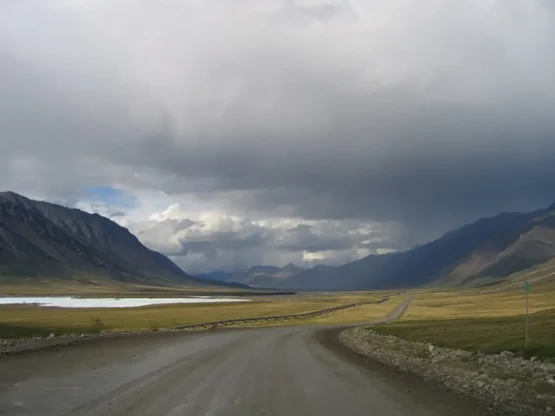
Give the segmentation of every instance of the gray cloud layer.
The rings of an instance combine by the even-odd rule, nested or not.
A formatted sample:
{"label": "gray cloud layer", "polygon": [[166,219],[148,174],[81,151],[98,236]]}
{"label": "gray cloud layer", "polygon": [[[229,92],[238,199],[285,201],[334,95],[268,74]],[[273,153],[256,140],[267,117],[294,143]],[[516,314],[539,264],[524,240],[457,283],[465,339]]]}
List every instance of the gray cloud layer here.
{"label": "gray cloud layer", "polygon": [[282,265],[291,262],[308,267],[322,262],[320,254],[324,253],[326,264],[339,264],[358,259],[357,250],[361,250],[365,253],[374,253],[379,249],[396,245],[393,238],[397,231],[394,226],[368,226],[362,227],[359,221],[333,221],[325,220],[310,224],[286,225],[264,225],[252,220],[235,220],[228,218],[220,221],[216,226],[199,221],[167,219],[163,221],[140,222],[130,224],[130,228],[141,238],[149,242],[157,249],[168,254],[177,262],[193,272],[206,272],[219,268],[235,270],[245,269],[255,264],[277,264]]}
{"label": "gray cloud layer", "polygon": [[[190,195],[244,215],[389,222],[399,222],[405,231],[396,243],[399,248],[419,243],[464,222],[503,210],[528,209],[546,205],[555,199],[555,49],[555,7],[546,0],[394,1],[143,1],[6,1],[0,3],[0,186],[60,198],[78,198],[87,185],[120,184],[137,189],[157,189],[175,195]],[[252,240],[222,235],[213,241],[212,248],[229,243],[240,249]],[[188,242],[183,246],[192,252],[204,243]],[[307,238],[306,249],[326,242]]]}

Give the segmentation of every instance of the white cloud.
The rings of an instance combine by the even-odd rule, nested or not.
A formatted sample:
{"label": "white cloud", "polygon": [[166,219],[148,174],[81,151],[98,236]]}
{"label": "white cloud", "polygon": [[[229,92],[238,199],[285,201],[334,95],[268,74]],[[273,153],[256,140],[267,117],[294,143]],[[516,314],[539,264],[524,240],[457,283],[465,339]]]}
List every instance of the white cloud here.
{"label": "white cloud", "polygon": [[84,200],[77,202],[76,207],[87,211],[100,213],[127,227],[148,247],[167,254],[183,268],[193,274],[218,270],[239,270],[258,264],[284,265],[292,262],[307,267],[318,263],[337,264],[353,260],[377,251],[380,246],[391,244],[391,235],[395,230],[389,225],[367,224],[356,221],[306,220],[299,218],[253,218],[229,215],[224,212],[186,209],[178,202],[171,203],[164,210],[152,211],[151,200],[159,202],[160,198],[144,195],[135,208],[122,210],[108,203]]}

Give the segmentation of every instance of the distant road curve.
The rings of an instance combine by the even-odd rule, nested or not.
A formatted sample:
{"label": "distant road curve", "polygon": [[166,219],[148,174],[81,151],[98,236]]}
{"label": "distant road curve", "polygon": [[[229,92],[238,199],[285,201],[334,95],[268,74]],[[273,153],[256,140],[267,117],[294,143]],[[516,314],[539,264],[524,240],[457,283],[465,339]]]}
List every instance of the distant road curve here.
{"label": "distant road curve", "polygon": [[232,326],[238,324],[256,323],[261,322],[281,321],[291,319],[306,319],[346,310],[363,305],[384,303],[390,299],[390,296],[385,296],[378,300],[367,301],[342,305],[330,308],[294,314],[288,314],[284,315],[260,317],[240,318],[200,323],[190,324],[169,328],[174,330],[185,329],[216,328],[219,327]]}
{"label": "distant road curve", "polygon": [[[373,325],[387,322],[398,319],[404,314],[410,305],[413,297],[409,296],[401,303],[390,313],[384,317],[369,322],[365,325]],[[350,325],[353,326],[361,326],[360,324]]]}
{"label": "distant road curve", "polygon": [[[0,357],[0,415],[29,415],[170,416],[190,415],[195,416],[303,416],[307,415],[384,416],[477,416],[477,409],[447,393],[437,391],[423,382],[389,377],[378,368],[372,369],[354,362],[352,358],[330,345],[320,327],[291,327],[236,329],[195,333],[169,332],[151,336],[94,340],[72,348],[12,356]],[[383,320],[396,318],[402,314],[410,302],[410,298]]]}

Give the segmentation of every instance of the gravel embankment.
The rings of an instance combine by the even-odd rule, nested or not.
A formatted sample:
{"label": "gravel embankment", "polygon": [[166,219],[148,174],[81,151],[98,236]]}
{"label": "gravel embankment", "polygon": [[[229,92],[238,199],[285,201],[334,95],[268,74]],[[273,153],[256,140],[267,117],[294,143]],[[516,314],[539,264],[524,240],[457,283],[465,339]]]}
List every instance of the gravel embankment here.
{"label": "gravel embankment", "polygon": [[350,349],[359,354],[373,358],[382,363],[393,366],[403,371],[415,374],[429,381],[436,382],[453,391],[483,400],[514,415],[555,415],[555,363],[543,362],[533,358],[529,360],[518,357],[507,351],[500,354],[491,354],[473,353],[462,350],[443,348],[424,343],[410,342],[394,336],[380,335],[368,328],[354,328],[341,332],[340,340]]}

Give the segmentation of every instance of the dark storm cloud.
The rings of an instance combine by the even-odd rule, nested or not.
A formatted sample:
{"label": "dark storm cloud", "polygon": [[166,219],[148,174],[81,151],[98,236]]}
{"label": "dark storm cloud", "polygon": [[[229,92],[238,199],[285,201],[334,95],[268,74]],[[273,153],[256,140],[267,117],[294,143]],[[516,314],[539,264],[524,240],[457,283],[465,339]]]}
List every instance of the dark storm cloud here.
{"label": "dark storm cloud", "polygon": [[[500,211],[532,209],[549,204],[555,197],[555,51],[555,11],[549,2],[537,0],[489,1],[302,1],[112,2],[36,2],[31,5],[13,0],[0,4],[0,86],[3,92],[0,101],[0,187],[26,189],[60,198],[75,198],[86,186],[120,183],[135,189],[156,189],[177,195],[187,194],[244,215],[391,222],[403,224],[396,245],[400,249],[433,237],[453,226]],[[216,235],[211,242],[184,241],[183,252],[211,252],[236,247],[275,244],[270,235],[253,233]],[[330,241],[301,227],[296,232],[307,250],[338,249],[355,241]]]}
{"label": "dark storm cloud", "polygon": [[267,228],[251,224],[250,227],[243,227],[235,231],[225,231],[215,232],[197,239],[190,236],[180,240],[181,252],[168,252],[167,254],[172,256],[187,255],[193,253],[202,253],[208,256],[212,253],[220,251],[239,251],[263,247],[285,252],[304,252],[315,253],[323,251],[349,249],[358,245],[365,238],[358,234],[349,234],[345,232],[341,234],[329,234],[330,228],[321,226],[317,228],[309,225],[300,225],[290,228]]}
{"label": "dark storm cloud", "polygon": [[[208,198],[217,198],[217,192],[235,190],[236,194],[225,193],[224,200],[242,210],[316,219],[329,218],[339,219],[346,218],[372,219],[378,221],[399,221],[414,227],[430,227],[431,235],[475,218],[504,210],[532,209],[546,205],[555,198],[555,128],[549,113],[552,106],[547,102],[538,109],[523,108],[517,96],[508,104],[500,103],[493,113],[480,108],[470,110],[461,105],[415,103],[405,116],[398,115],[398,108],[368,111],[368,121],[349,112],[341,122],[344,126],[335,133],[329,132],[335,140],[322,139],[312,146],[310,136],[289,136],[290,141],[281,142],[275,132],[267,132],[263,145],[254,140],[242,146],[240,140],[222,140],[217,153],[204,152],[201,148],[191,159],[184,155],[186,148],[173,143],[166,147],[160,142],[154,157],[142,161],[146,164],[162,167],[170,174],[202,180],[202,185],[191,188],[191,182],[173,184],[169,190],[177,193],[202,190]],[[241,136],[241,128],[227,130],[229,135]],[[357,112],[365,113],[364,104],[359,102]],[[389,123],[382,120],[393,119],[399,116],[399,121]],[[379,136],[381,140],[373,141],[372,135]]]}
{"label": "dark storm cloud", "polygon": [[336,250],[342,250],[350,248],[356,245],[358,239],[353,235],[322,234],[315,231],[314,227],[302,224],[290,229],[286,231],[287,237],[284,241],[277,244],[282,250],[295,251],[303,250],[310,253],[316,253],[321,251]]}

